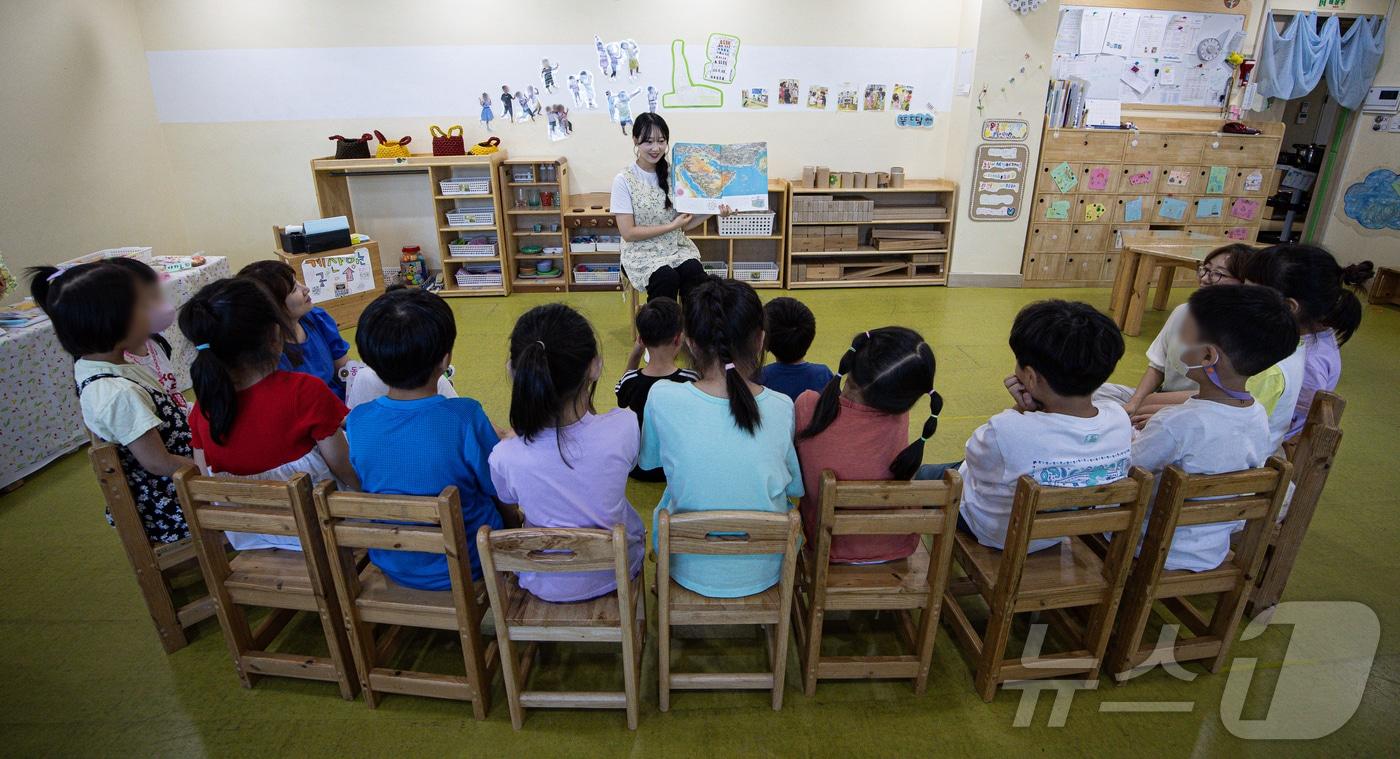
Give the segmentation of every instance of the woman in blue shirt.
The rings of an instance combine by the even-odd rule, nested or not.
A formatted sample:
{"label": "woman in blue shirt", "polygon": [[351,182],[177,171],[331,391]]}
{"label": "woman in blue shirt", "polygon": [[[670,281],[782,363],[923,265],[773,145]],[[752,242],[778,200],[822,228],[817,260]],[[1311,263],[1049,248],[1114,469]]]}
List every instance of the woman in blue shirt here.
{"label": "woman in blue shirt", "polygon": [[323,309],[312,304],[308,288],[296,280],[294,270],[280,261],[267,260],[253,263],[240,270],[237,276],[253,279],[266,287],[276,302],[282,306],[295,325],[296,343],[289,343],[279,361],[278,369],[309,374],[318,377],[341,399],[345,399],[345,385],[339,376],[339,371],[348,361],[348,344],[341,336],[335,320]]}

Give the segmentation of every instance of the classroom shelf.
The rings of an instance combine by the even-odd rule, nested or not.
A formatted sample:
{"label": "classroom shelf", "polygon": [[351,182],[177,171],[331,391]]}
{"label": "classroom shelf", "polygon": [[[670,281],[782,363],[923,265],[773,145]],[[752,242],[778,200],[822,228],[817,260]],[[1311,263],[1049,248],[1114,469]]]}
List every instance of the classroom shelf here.
{"label": "classroom shelf", "polygon": [[489,193],[476,193],[449,195],[434,195],[434,200],[443,200],[474,199],[489,198],[494,197],[493,194]]}
{"label": "classroom shelf", "polygon": [[948,217],[941,218],[925,218],[882,220],[854,221],[794,221],[793,226],[817,226],[840,225],[876,225],[899,224],[952,224],[952,219]]}
{"label": "classroom shelf", "polygon": [[829,257],[852,256],[883,256],[887,257],[900,255],[917,254],[946,254],[950,252],[950,248],[941,248],[919,249],[892,251],[888,250],[878,250],[869,246],[861,246],[853,251],[810,251],[806,252],[794,251],[790,254],[794,257]]}
{"label": "classroom shelf", "polygon": [[497,231],[497,227],[494,223],[487,225],[471,225],[449,226],[440,226],[438,231],[445,232],[456,232],[461,231],[472,232]]}
{"label": "classroom shelf", "polygon": [[518,208],[512,208],[505,211],[509,215],[537,215],[558,216],[561,212],[561,208],[557,206],[552,206],[548,207],[538,207],[522,209]]}

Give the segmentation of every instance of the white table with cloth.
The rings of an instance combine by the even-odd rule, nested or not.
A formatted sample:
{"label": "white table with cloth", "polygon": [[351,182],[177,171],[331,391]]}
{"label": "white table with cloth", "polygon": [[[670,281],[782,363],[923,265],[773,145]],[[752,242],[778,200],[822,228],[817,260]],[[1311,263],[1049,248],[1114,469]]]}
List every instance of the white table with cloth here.
{"label": "white table with cloth", "polygon": [[[7,329],[0,337],[0,489],[36,471],[55,459],[79,447],[87,439],[75,390],[72,358],[61,346],[50,322],[46,320],[30,327]],[[226,257],[208,256],[203,266],[170,273],[162,283],[169,301],[177,308],[189,300],[201,287],[218,279],[231,276]],[[163,333],[172,348],[171,364],[182,389],[191,387],[189,369],[196,351],[174,324]]]}

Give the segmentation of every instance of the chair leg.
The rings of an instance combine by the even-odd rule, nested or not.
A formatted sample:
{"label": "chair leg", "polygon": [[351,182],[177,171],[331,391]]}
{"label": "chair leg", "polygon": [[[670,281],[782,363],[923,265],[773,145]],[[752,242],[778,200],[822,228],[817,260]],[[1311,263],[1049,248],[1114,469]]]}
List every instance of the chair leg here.
{"label": "chair leg", "polygon": [[975,676],[975,688],[979,696],[986,702],[992,702],[999,683],[1000,670],[1005,657],[1005,651],[1008,643],[1013,615],[1010,611],[993,609],[988,619],[986,631],[983,637],[983,646],[981,658],[977,665]]}
{"label": "chair leg", "polygon": [[773,681],[772,708],[776,711],[781,710],[784,698],[785,680],[790,634],[790,613],[785,613],[780,616],[780,621],[776,626],[776,630],[772,656]]}
{"label": "chair leg", "polygon": [[516,659],[514,647],[509,638],[509,629],[503,627],[497,630],[497,637],[503,680],[505,688],[508,707],[513,729],[519,731],[523,726],[523,708],[520,701],[520,693],[525,683],[517,677],[517,667],[522,664]]}
{"label": "chair leg", "polygon": [[629,730],[636,730],[638,725],[639,711],[639,647],[637,641],[636,625],[634,621],[623,621],[622,643],[624,684],[627,723]]}
{"label": "chair leg", "polygon": [[808,620],[806,645],[802,657],[804,684],[804,694],[809,697],[814,696],[817,684],[817,678],[823,632],[824,610],[812,598]]}
{"label": "chair leg", "polygon": [[934,598],[920,612],[920,622],[916,638],[919,667],[914,683],[914,689],[915,695],[922,695],[926,690],[928,677],[930,670],[941,607],[940,598]]}

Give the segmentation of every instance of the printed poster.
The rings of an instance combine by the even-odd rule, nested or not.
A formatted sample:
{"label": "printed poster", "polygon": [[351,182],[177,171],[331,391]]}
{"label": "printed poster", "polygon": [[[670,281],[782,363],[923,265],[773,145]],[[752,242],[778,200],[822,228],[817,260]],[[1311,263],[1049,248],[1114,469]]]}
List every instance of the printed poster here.
{"label": "printed poster", "polygon": [[677,143],[672,150],[672,195],[675,208],[684,213],[717,214],[720,204],[726,204],[737,211],[766,210],[768,201],[768,156],[765,142],[728,144]]}
{"label": "printed poster", "polygon": [[308,259],[302,263],[302,275],[313,303],[319,303],[375,289],[368,247],[358,247],[350,254]]}

